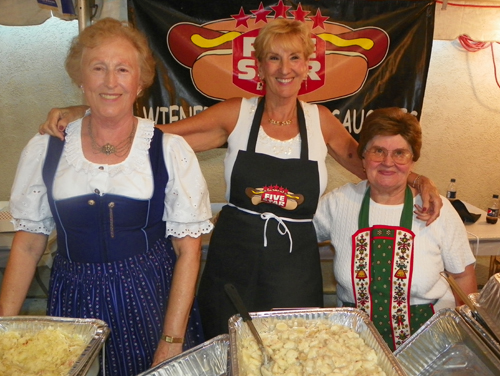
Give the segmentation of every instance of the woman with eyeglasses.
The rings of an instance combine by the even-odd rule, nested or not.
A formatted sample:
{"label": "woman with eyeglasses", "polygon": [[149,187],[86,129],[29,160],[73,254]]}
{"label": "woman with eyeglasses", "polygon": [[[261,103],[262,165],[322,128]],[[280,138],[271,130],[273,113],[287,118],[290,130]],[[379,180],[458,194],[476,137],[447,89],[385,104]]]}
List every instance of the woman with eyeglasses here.
{"label": "woman with eyeglasses", "polygon": [[415,218],[412,208],[421,206],[422,200],[417,191],[407,183],[407,178],[419,157],[422,143],[421,129],[418,121],[414,116],[396,108],[374,110],[364,121],[357,151],[367,175],[367,179],[357,184],[347,184],[327,194],[321,198],[314,220],[319,242],[329,240],[335,249],[334,272],[337,282],[337,295],[339,305],[361,309],[367,313],[391,349],[395,349],[417,330],[439,309],[452,308],[462,303],[452,292],[449,285],[440,273],[445,272],[453,276],[466,294],[476,292],[477,286],[474,268],[475,259],[471,251],[464,225],[452,205],[444,199],[440,217],[429,226]]}

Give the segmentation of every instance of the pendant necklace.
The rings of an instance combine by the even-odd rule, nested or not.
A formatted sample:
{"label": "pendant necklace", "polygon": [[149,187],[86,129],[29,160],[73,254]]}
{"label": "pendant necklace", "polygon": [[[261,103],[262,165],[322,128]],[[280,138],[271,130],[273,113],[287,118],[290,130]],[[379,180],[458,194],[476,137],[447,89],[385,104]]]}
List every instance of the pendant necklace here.
{"label": "pendant necklace", "polygon": [[104,145],[99,145],[96,141],[92,132],[91,119],[89,118],[88,128],[88,132],[91,142],[91,146],[94,154],[102,153],[108,156],[114,154],[118,157],[122,157],[127,154],[131,146],[133,141],[136,128],[136,123],[133,121],[131,133],[126,138],[116,145],[114,145],[107,143]]}

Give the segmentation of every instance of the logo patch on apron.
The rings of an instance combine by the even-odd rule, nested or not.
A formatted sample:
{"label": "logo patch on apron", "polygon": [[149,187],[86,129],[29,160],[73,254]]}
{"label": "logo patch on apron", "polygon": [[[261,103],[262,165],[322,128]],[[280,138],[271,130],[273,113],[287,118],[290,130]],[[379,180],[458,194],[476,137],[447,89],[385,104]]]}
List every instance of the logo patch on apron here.
{"label": "logo patch on apron", "polygon": [[304,200],[304,196],[300,194],[296,194],[292,192],[288,191],[288,189],[275,185],[258,188],[246,188],[245,193],[251,200],[252,204],[255,205],[262,203],[274,204],[287,210],[295,210]]}

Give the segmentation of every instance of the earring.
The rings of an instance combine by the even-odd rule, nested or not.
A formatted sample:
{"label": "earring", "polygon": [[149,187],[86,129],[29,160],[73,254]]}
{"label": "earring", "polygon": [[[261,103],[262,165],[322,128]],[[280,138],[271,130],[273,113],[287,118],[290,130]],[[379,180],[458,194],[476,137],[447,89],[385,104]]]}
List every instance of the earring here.
{"label": "earring", "polygon": [[82,93],[85,93],[83,86],[84,85],[80,85],[80,90],[81,88]]}
{"label": "earring", "polygon": [[256,87],[258,91],[262,91],[264,88],[264,82],[261,78],[259,73],[258,78],[257,87]]}

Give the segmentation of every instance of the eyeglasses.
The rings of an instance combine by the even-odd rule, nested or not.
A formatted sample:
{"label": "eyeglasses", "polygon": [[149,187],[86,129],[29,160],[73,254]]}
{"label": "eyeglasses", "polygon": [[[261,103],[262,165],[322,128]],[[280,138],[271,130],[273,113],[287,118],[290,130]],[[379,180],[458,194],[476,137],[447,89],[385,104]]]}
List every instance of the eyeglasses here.
{"label": "eyeglasses", "polygon": [[372,161],[377,162],[383,162],[389,154],[394,162],[394,163],[402,165],[408,164],[412,160],[413,154],[408,149],[404,149],[400,148],[401,149],[388,150],[382,147],[375,146],[365,151],[366,156]]}

